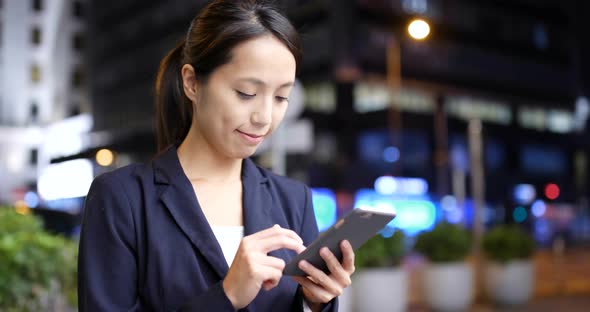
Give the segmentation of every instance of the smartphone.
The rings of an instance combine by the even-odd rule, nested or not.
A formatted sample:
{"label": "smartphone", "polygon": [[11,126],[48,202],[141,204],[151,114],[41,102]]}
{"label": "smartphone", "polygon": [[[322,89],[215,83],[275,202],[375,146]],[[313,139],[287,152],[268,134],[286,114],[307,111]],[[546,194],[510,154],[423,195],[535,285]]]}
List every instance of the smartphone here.
{"label": "smartphone", "polygon": [[385,227],[391,221],[395,218],[395,213],[386,211],[376,210],[371,210],[363,208],[356,208],[349,212],[328,229],[319,235],[317,239],[313,242],[302,252],[293,258],[285,267],[283,271],[283,275],[296,276],[308,276],[297,265],[301,260],[305,260],[313,265],[317,268],[329,274],[330,272],[319,252],[322,247],[328,247],[337,258],[342,262],[342,252],[339,244],[344,240],[348,240],[351,243],[353,250],[356,250]]}

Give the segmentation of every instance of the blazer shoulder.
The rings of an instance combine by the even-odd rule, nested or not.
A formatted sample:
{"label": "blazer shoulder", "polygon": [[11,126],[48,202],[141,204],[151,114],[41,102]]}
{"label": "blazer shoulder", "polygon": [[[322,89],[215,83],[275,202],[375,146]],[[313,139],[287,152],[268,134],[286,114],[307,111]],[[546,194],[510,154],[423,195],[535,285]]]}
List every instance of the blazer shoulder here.
{"label": "blazer shoulder", "polygon": [[98,183],[103,183],[112,184],[116,182],[116,184],[128,184],[133,178],[136,174],[137,169],[140,165],[136,164],[132,164],[108,172],[102,173],[95,177],[95,181]]}
{"label": "blazer shoulder", "polygon": [[302,213],[302,208],[310,204],[308,202],[311,197],[311,192],[308,186],[302,182],[294,179],[277,174],[267,169],[257,166],[258,170],[260,170],[261,176],[267,180],[266,184],[267,184],[270,191],[281,203],[286,204],[289,209],[296,211],[296,214]]}
{"label": "blazer shoulder", "polygon": [[151,174],[151,172],[145,172],[151,169],[151,167],[144,164],[131,164],[111,171],[100,174],[94,180],[90,191],[97,190],[117,190],[126,194],[134,195],[136,191],[140,191],[137,188],[138,184],[137,182],[138,177],[147,174]]}

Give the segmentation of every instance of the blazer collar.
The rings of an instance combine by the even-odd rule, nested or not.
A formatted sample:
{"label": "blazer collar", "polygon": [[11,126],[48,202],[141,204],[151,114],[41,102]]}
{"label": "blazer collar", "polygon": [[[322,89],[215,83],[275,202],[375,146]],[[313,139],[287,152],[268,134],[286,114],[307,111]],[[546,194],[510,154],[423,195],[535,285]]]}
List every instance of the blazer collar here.
{"label": "blazer collar", "polygon": [[[172,146],[153,160],[154,175],[154,181],[160,188],[159,197],[170,212],[175,221],[191,242],[202,254],[221,278],[225,276],[228,270],[227,262],[219,260],[224,259],[221,248],[199,204],[191,183],[182,168],[177,153],[177,146]],[[271,208],[273,207],[272,198],[267,187],[268,178],[264,176],[259,168],[249,159],[244,159],[242,165],[242,186],[243,192],[242,199],[243,211],[244,235],[249,235],[272,226]]]}

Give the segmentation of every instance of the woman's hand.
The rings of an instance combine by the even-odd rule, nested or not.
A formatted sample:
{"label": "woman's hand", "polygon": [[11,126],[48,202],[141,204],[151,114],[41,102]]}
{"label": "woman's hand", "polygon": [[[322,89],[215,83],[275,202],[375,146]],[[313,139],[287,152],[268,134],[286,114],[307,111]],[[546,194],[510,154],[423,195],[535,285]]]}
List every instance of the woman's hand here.
{"label": "woman's hand", "polygon": [[269,252],[286,247],[299,253],[305,249],[302,239],[293,231],[281,228],[278,224],[270,228],[245,237],[242,239],[234,260],[223,282],[223,286],[225,293],[236,309],[240,309],[246,307],[256,296],[262,287],[267,291],[277,286],[282,276],[282,271],[285,266],[284,260],[268,255]]}
{"label": "woman's hand", "polygon": [[302,287],[304,297],[312,310],[317,311],[324,304],[330,301],[334,298],[342,294],[344,288],[348,287],[351,283],[351,275],[355,272],[354,261],[354,252],[349,242],[345,240],[340,243],[340,247],[342,251],[343,255],[342,263],[340,263],[333,253],[326,247],[320,249],[320,255],[326,263],[330,271],[329,275],[318,269],[303,259],[299,264],[299,268],[309,275],[306,277],[293,277]]}

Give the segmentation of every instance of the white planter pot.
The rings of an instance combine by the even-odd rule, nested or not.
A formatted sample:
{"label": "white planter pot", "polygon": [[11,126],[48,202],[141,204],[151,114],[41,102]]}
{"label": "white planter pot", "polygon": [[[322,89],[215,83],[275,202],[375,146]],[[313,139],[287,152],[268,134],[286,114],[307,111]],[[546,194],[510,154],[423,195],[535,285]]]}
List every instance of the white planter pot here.
{"label": "white planter pot", "polygon": [[339,308],[338,309],[339,312],[353,312],[354,310],[353,304],[354,290],[354,283],[348,287],[344,289],[343,293],[338,298],[339,303],[338,304]]}
{"label": "white planter pot", "polygon": [[473,299],[473,274],[472,269],[466,262],[458,262],[446,264],[432,264],[425,269],[423,276],[423,283],[425,299],[432,309],[443,311],[463,311],[468,309]]}
{"label": "white planter pot", "polygon": [[504,305],[516,305],[526,303],[532,295],[534,282],[534,266],[531,260],[519,260],[509,262],[504,264],[493,262],[488,262],[485,271],[485,285],[488,296],[497,303]]}
{"label": "white planter pot", "polygon": [[405,311],[407,303],[407,274],[403,269],[395,268],[376,268],[374,269],[363,269],[356,272],[353,276],[354,306],[356,311],[385,311],[392,312]]}

